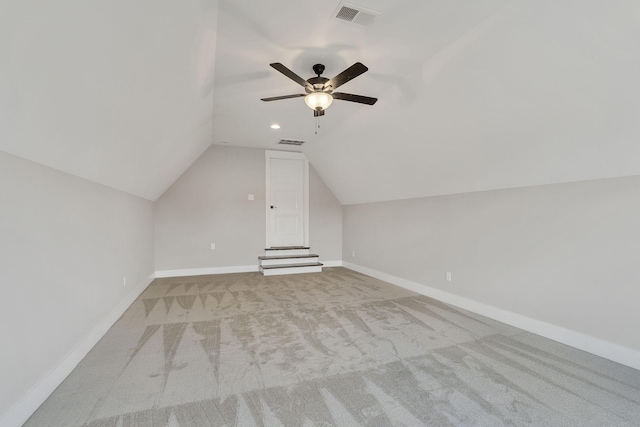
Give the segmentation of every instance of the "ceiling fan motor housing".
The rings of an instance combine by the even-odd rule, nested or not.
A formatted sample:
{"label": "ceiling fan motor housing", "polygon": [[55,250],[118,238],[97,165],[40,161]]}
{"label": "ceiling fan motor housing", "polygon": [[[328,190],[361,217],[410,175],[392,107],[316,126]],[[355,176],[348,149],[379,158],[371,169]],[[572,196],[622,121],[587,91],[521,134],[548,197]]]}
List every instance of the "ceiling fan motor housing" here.
{"label": "ceiling fan motor housing", "polygon": [[308,86],[305,87],[305,91],[308,93],[319,91],[323,91],[329,93],[332,91],[330,87],[326,88],[324,87],[325,83],[329,81],[328,78],[317,76],[319,77],[313,77],[308,79],[307,81],[313,88],[313,90]]}

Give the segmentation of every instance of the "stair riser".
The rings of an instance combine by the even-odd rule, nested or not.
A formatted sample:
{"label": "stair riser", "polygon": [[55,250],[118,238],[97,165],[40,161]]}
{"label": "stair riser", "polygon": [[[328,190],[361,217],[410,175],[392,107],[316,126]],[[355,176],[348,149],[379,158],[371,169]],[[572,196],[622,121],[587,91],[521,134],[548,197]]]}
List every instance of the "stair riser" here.
{"label": "stair riser", "polygon": [[265,252],[265,256],[279,256],[302,255],[309,255],[309,249],[290,249],[286,250],[266,250]]}
{"label": "stair riser", "polygon": [[260,270],[264,276],[286,275],[297,274],[309,273],[322,272],[322,266],[312,266],[308,267],[297,267],[276,269],[264,270],[261,267]]}
{"label": "stair riser", "polygon": [[305,264],[319,261],[318,260],[318,257],[311,257],[309,258],[288,258],[273,260],[259,260],[262,266],[280,265],[297,264]]}

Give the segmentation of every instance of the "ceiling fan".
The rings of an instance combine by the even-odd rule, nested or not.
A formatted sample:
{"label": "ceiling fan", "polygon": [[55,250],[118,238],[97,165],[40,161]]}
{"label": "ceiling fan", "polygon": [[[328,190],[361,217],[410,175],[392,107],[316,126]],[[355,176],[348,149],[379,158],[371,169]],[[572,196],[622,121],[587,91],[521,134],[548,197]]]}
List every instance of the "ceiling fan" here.
{"label": "ceiling fan", "polygon": [[324,115],[325,109],[329,107],[334,99],[342,100],[371,105],[376,104],[377,98],[338,92],[333,92],[335,89],[367,71],[369,69],[360,62],[357,62],[333,78],[329,79],[321,76],[325,69],[325,66],[321,64],[316,64],[312,67],[314,72],[317,76],[305,80],[280,63],[271,63],[270,66],[305,88],[306,94],[297,94],[266,98],[260,99],[264,102],[293,98],[305,97],[305,102],[314,112],[314,117],[318,117]]}

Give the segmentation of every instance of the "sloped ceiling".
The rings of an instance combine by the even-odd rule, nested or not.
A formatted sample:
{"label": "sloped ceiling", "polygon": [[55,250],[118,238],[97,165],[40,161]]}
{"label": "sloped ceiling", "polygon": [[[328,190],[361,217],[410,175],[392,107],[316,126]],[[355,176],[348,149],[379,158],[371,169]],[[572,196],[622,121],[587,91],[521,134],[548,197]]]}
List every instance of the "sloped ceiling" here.
{"label": "sloped ceiling", "polygon": [[[339,1],[260,0],[102,2],[13,0],[0,11],[0,109],[0,149],[153,200],[167,188],[210,143],[282,149],[276,142],[280,137],[306,140],[302,150],[341,202],[348,204],[640,174],[640,3],[634,0],[541,0],[355,0],[351,3],[382,13],[371,27],[363,29],[330,19]],[[370,71],[343,86],[340,91],[378,97],[375,107],[336,101],[320,121],[320,130],[302,98],[265,103],[260,98],[301,92],[302,88],[268,66],[279,61],[305,78],[312,77],[312,64],[323,63],[330,78],[358,60],[368,66]],[[280,130],[268,128],[277,121]]]}
{"label": "sloped ceiling", "polygon": [[152,200],[156,198],[210,146],[212,138],[213,81],[217,14],[217,1],[127,0],[94,1],[74,0],[8,0],[0,2],[0,150],[127,192]]}
{"label": "sloped ceiling", "polygon": [[[302,149],[343,204],[357,203],[638,174],[640,170],[640,66],[640,3],[631,1],[509,1],[503,0],[459,1],[360,1],[356,3],[383,13],[374,25],[363,31],[328,19],[338,2],[281,2],[274,10],[288,9],[291,13],[271,14],[267,5],[239,8],[247,2],[221,2],[214,123],[214,142],[273,147],[278,136],[307,140]],[[298,99],[261,104],[257,98],[297,92],[296,85],[266,66],[277,60],[308,78],[313,62],[326,63],[329,77],[359,60],[371,70],[339,90],[378,97],[380,101],[372,107],[336,101],[325,113],[318,136],[314,134],[312,112]],[[267,128],[271,121],[282,124],[276,133]]]}

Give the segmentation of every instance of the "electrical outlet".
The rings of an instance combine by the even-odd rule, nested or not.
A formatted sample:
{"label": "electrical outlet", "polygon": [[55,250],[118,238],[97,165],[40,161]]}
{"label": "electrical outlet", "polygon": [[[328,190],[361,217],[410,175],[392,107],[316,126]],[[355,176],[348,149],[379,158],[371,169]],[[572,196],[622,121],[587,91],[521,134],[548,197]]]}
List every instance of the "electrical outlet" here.
{"label": "electrical outlet", "polygon": [[452,281],[452,273],[450,272],[446,272],[446,280],[450,282]]}
{"label": "electrical outlet", "polygon": [[127,276],[123,277],[123,287],[126,287],[126,277]]}
{"label": "electrical outlet", "polygon": [[211,243],[211,250],[215,250],[216,249],[215,244],[216,243]]}
{"label": "electrical outlet", "polygon": [[352,257],[355,257],[356,256],[356,252],[354,251],[352,251]]}

